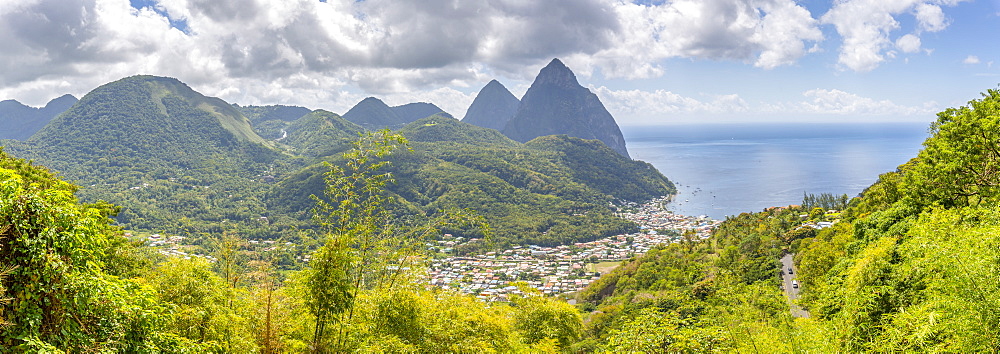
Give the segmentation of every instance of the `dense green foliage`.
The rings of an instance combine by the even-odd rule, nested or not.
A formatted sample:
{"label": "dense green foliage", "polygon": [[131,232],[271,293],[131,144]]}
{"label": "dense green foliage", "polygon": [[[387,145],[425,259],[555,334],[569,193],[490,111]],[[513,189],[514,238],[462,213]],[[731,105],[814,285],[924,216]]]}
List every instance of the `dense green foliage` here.
{"label": "dense green foliage", "polygon": [[255,126],[260,123],[268,121],[277,120],[288,122],[292,122],[311,112],[308,108],[296,106],[277,105],[255,106],[252,105],[244,106],[233,104],[234,107],[248,119],[251,124]]}
{"label": "dense green foliage", "polygon": [[839,196],[828,193],[821,193],[820,195],[804,194],[802,203],[802,207],[807,210],[811,210],[815,208],[819,208],[823,210],[842,210],[847,207],[850,199],[846,194],[839,195]]}
{"label": "dense green foliage", "polygon": [[[410,124],[398,131],[412,142],[412,152],[393,155],[390,171],[397,182],[386,187],[400,201],[394,208],[399,216],[432,214],[439,210],[471,209],[483,216],[490,225],[497,243],[529,243],[550,245],[583,241],[636,230],[636,226],[617,217],[608,203],[623,201],[641,201],[652,196],[674,193],[673,185],[648,164],[623,158],[599,142],[561,136],[521,145],[505,137],[495,130],[476,127],[447,117],[432,116]],[[311,206],[306,197],[319,192],[324,184],[321,175],[325,168],[317,164],[285,179],[275,188],[273,209],[302,213]],[[452,233],[475,237],[481,236],[476,230],[448,229]]]}
{"label": "dense green foliage", "polygon": [[13,159],[0,150],[0,266],[9,272],[3,280],[4,297],[11,297],[3,307],[8,325],[0,328],[0,346],[20,351],[46,351],[54,347],[77,352],[87,350],[116,351],[148,351],[175,342],[169,334],[161,331],[162,325],[169,317],[168,309],[155,301],[155,292],[141,282],[121,277],[130,273],[130,259],[141,258],[142,250],[122,237],[121,230],[111,225],[108,217],[116,209],[108,204],[79,204],[73,194],[77,187],[55,179],[48,171],[20,160]]}
{"label": "dense green foliage", "polygon": [[1000,176],[997,166],[1000,128],[1000,91],[990,89],[982,99],[971,101],[967,106],[940,112],[918,157],[893,172],[885,174],[844,212],[845,220],[835,227],[822,231],[813,239],[803,239],[798,259],[807,305],[831,326],[838,341],[849,351],[919,351],[978,352],[995,350],[1000,342],[1000,314],[996,312],[998,286],[996,265],[1000,258],[995,248],[999,216],[995,208],[1000,192],[996,186]]}
{"label": "dense green foliage", "polygon": [[[1000,90],[991,90],[967,106],[940,112],[918,157],[885,175],[848,204],[845,197],[805,195],[802,208],[741,215],[725,221],[707,242],[670,245],[620,267],[581,293],[587,309],[596,309],[588,321],[589,346],[611,351],[706,351],[710,350],[787,352],[817,350],[823,352],[993,352],[1000,346],[1000,280],[998,276],[1000,224],[999,191],[1000,171]],[[777,259],[784,250],[795,252],[804,305],[815,318],[790,320],[788,309],[776,291]],[[818,221],[834,221],[833,226],[820,229],[806,226]],[[844,209],[832,214],[827,209]]]}
{"label": "dense green foliage", "polygon": [[226,220],[254,220],[267,214],[259,197],[266,186],[258,181],[270,171],[283,165],[280,154],[261,144],[263,140],[254,133],[245,118],[222,100],[204,97],[174,79],[142,76],[123,79],[97,88],[23,144],[10,145],[9,153],[40,161],[69,179],[84,186],[78,196],[87,201],[105,200],[124,207],[115,220],[129,229],[171,230],[177,232],[218,232],[220,223]]}
{"label": "dense green foliage", "polygon": [[804,320],[793,321],[786,301],[779,287],[779,259],[794,243],[787,235],[802,223],[799,215],[803,209],[774,209],[770,211],[752,214],[746,213],[727,219],[708,240],[701,241],[692,239],[656,248],[640,258],[625,263],[581,292],[579,296],[584,308],[592,311],[586,325],[587,339],[577,345],[582,349],[603,352],[643,352],[648,353],[671,352],[790,352],[795,348],[829,348],[815,329],[803,325]]}

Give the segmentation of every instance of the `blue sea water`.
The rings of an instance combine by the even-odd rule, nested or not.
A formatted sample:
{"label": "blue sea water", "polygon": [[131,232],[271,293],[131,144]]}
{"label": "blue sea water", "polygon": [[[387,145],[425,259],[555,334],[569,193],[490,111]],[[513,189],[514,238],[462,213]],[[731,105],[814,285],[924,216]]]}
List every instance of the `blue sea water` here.
{"label": "blue sea water", "polygon": [[856,195],[875,182],[880,174],[893,171],[918,153],[928,135],[925,123],[809,124],[724,124],[645,126],[622,126],[628,149],[633,159],[649,162],[678,186],[678,194],[669,206],[674,212],[687,215],[707,215],[717,220],[744,212],[756,212],[768,207],[801,203],[804,192]]}

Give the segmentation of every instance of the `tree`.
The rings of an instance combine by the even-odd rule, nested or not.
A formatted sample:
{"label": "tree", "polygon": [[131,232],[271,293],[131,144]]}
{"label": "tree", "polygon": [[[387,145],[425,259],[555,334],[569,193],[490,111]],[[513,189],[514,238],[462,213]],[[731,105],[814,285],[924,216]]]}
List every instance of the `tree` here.
{"label": "tree", "polygon": [[982,99],[970,101],[968,106],[948,109],[938,114],[938,119],[930,128],[932,136],[924,142],[924,148],[918,155],[919,162],[908,176],[908,193],[926,205],[937,204],[947,207],[976,206],[986,202],[996,202],[1000,191],[1000,90],[993,89],[984,94]]}
{"label": "tree", "polygon": [[528,287],[526,283],[516,283],[525,295],[512,297],[512,302],[515,307],[515,326],[524,338],[527,344],[534,345],[547,339],[554,340],[559,347],[566,348],[579,339],[582,333],[582,318],[577,308],[567,303],[554,298],[544,297],[535,289]]}
{"label": "tree", "polygon": [[[476,226],[488,235],[488,230],[481,218],[473,216],[470,211],[451,211],[439,213],[425,222],[407,224],[395,218],[388,207],[392,201],[384,187],[394,181],[391,173],[381,171],[390,164],[385,158],[408,143],[403,136],[384,130],[363,134],[343,156],[343,164],[326,164],[331,169],[326,174],[326,186],[323,198],[312,196],[317,205],[314,211],[315,219],[324,232],[325,243],[313,255],[307,270],[309,293],[308,307],[316,318],[312,347],[314,351],[340,350],[347,346],[347,325],[354,317],[355,301],[362,290],[377,291],[392,288],[417,260],[425,241],[432,236],[436,236],[442,227]],[[336,342],[331,345],[325,342],[330,324],[337,326]]]}
{"label": "tree", "polygon": [[256,349],[251,329],[250,300],[246,289],[229,286],[227,280],[212,271],[212,265],[203,258],[197,257],[186,259],[174,257],[160,264],[149,280],[157,290],[162,301],[171,307],[173,315],[168,328],[179,335],[214,351],[239,352],[248,352]]}
{"label": "tree", "polygon": [[152,290],[141,282],[108,274],[109,269],[125,275],[131,272],[105,262],[115,259],[113,247],[130,247],[134,245],[117,241],[123,237],[120,228],[113,226],[109,217],[115,209],[104,203],[80,204],[74,195],[76,187],[57,178],[46,169],[10,157],[0,150],[0,262],[9,272],[2,283],[10,302],[3,307],[8,325],[0,327],[0,347],[19,352],[47,350],[128,352],[149,351],[170,351],[171,343],[177,343],[171,335],[164,333],[164,323],[170,318],[167,309],[158,302]]}

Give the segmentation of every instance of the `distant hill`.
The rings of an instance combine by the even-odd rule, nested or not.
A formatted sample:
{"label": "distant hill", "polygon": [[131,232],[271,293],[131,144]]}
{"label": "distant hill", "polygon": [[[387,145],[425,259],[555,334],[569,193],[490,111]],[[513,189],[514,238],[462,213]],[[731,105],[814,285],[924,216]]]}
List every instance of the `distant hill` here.
{"label": "distant hill", "polygon": [[370,130],[389,128],[393,129],[401,126],[407,122],[394,111],[394,110],[379,99],[374,97],[368,97],[361,101],[344,114],[343,118]]}
{"label": "distant hill", "polygon": [[0,101],[0,139],[6,139],[25,140],[35,133],[40,130],[57,115],[65,111],[78,101],[74,96],[67,94],[49,101],[43,108],[37,108],[24,105],[15,100],[10,100]]}
{"label": "distant hill", "polygon": [[526,143],[526,147],[539,150],[555,152],[558,160],[568,168],[574,180],[590,185],[602,193],[613,196],[621,200],[634,201],[641,201],[654,196],[662,196],[664,190],[674,190],[675,186],[650,164],[646,162],[624,158],[599,141],[575,138],[564,135],[550,135],[536,138]]}
{"label": "distant hill", "polygon": [[502,131],[506,135],[517,141],[525,142],[540,136],[562,134],[585,139],[598,139],[622,156],[629,157],[625,141],[620,129],[614,119],[597,97],[588,89],[580,85],[572,71],[557,59],[553,59],[546,67],[542,69],[522,99],[517,111]]}
{"label": "distant hill", "polygon": [[502,130],[514,115],[517,111],[520,101],[504,86],[496,80],[491,80],[488,84],[481,89],[466,113],[462,120],[463,122],[490,129]]}
{"label": "distant hill", "polygon": [[309,157],[326,156],[335,154],[346,149],[350,141],[357,140],[359,132],[364,132],[364,128],[345,119],[331,112],[323,110],[316,110],[303,116],[290,124],[287,128],[287,137],[280,142],[297,149],[295,153]]}
{"label": "distant hill", "polygon": [[499,131],[473,126],[463,121],[459,121],[449,116],[435,115],[414,122],[405,126],[400,132],[412,142],[416,143],[421,142],[445,142],[469,144],[485,144],[493,146],[512,147],[518,147],[522,145],[502,135]]}
{"label": "distant hill", "polygon": [[279,120],[291,122],[311,112],[308,108],[297,106],[274,105],[256,106],[252,105],[246,106],[241,106],[237,104],[232,105],[239,111],[254,125],[264,121]]}
{"label": "distant hill", "polygon": [[452,115],[444,111],[432,103],[419,102],[392,107],[391,108],[403,122],[408,123],[434,115],[439,115],[447,117],[452,117]]}
{"label": "distant hill", "polygon": [[357,104],[344,114],[342,118],[359,125],[369,130],[374,130],[387,128],[392,129],[398,129],[411,122],[434,115],[439,115],[447,117],[452,117],[449,113],[445,112],[434,104],[423,102],[412,103],[391,107],[376,97],[368,97]]}
{"label": "distant hill", "polygon": [[294,121],[311,112],[308,108],[296,106],[273,105],[259,106],[241,106],[233,103],[233,106],[245,116],[250,122],[255,132],[262,137],[269,140],[280,140],[285,135],[285,128]]}

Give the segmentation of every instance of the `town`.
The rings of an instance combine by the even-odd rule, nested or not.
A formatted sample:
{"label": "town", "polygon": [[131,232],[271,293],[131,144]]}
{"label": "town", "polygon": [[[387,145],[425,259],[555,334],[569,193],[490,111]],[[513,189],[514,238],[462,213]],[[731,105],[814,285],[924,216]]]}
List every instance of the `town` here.
{"label": "town", "polygon": [[[513,283],[521,281],[549,296],[568,296],[582,289],[616,266],[622,261],[644,254],[656,245],[684,240],[700,240],[709,237],[713,229],[721,222],[704,216],[695,217],[679,215],[665,210],[666,199],[657,199],[643,205],[629,204],[618,215],[639,225],[640,231],[633,234],[612,236],[589,242],[551,247],[529,246],[517,246],[501,251],[489,252],[471,257],[448,257],[434,261],[428,269],[429,283],[435,286],[461,291],[487,301],[506,301],[510,295],[522,293]],[[454,238],[447,234],[438,242],[444,252],[465,242],[477,242],[477,239],[464,240],[460,237]]]}

